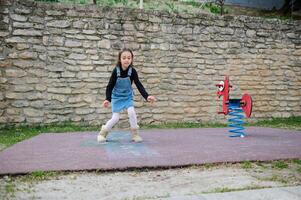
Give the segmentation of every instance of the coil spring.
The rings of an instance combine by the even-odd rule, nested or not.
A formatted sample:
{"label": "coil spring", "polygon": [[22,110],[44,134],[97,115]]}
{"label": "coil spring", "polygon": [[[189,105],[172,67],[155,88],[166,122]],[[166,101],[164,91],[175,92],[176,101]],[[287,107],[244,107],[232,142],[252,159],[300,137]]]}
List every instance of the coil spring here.
{"label": "coil spring", "polygon": [[231,123],[227,126],[234,128],[229,130],[230,133],[235,133],[231,135],[229,136],[231,137],[244,137],[245,135],[245,131],[244,133],[245,128],[242,125],[246,123],[242,120],[244,118],[243,111],[239,104],[230,102],[229,105],[229,115],[234,117],[228,119],[228,123],[229,122]]}

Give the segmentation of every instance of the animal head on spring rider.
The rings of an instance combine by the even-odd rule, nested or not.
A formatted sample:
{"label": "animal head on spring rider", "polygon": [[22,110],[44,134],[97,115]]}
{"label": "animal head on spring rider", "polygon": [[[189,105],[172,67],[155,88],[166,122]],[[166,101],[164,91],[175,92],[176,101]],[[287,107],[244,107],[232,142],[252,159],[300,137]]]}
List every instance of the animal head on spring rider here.
{"label": "animal head on spring rider", "polygon": [[[229,78],[227,75],[224,80],[225,81],[220,81],[220,83],[215,85],[218,87],[217,96],[220,98],[222,95],[223,97],[222,111],[217,113],[227,115],[229,112],[229,102],[235,100],[233,99],[229,99],[229,92],[231,87],[232,89],[232,85],[229,84]],[[252,108],[252,100],[251,96],[246,93],[241,97],[243,98],[239,99],[240,107],[241,107],[245,113],[246,117],[250,117],[251,116]]]}

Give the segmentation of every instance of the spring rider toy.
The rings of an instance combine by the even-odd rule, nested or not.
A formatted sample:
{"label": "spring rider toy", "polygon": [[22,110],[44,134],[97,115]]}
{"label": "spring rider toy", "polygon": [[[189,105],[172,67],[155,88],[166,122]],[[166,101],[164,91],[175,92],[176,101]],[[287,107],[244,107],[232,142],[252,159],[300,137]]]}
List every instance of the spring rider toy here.
{"label": "spring rider toy", "polygon": [[219,88],[218,89],[217,94],[219,98],[223,95],[223,98],[222,111],[217,114],[221,114],[233,116],[232,118],[228,119],[229,124],[230,125],[228,126],[233,128],[229,130],[229,132],[234,134],[230,135],[230,137],[245,137],[245,131],[244,133],[245,128],[242,125],[246,123],[242,120],[245,116],[241,113],[244,112],[246,117],[248,118],[251,116],[252,108],[252,100],[251,96],[246,93],[243,95],[241,99],[229,99],[229,92],[231,87],[233,86],[229,84],[229,78],[230,77],[226,76],[224,81],[222,81],[218,84],[215,85]]}

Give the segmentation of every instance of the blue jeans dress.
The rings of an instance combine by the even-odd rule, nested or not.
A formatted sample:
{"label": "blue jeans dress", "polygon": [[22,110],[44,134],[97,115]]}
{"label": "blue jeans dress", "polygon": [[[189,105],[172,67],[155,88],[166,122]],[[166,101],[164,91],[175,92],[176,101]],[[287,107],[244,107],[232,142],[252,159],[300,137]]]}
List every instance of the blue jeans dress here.
{"label": "blue jeans dress", "polygon": [[115,113],[121,112],[123,110],[133,106],[134,105],[133,100],[133,91],[130,78],[132,72],[132,68],[130,67],[128,70],[128,76],[124,78],[121,78],[120,75],[120,67],[117,67],[117,78],[115,86],[113,89],[112,94],[112,98],[111,102],[112,108],[112,112]]}

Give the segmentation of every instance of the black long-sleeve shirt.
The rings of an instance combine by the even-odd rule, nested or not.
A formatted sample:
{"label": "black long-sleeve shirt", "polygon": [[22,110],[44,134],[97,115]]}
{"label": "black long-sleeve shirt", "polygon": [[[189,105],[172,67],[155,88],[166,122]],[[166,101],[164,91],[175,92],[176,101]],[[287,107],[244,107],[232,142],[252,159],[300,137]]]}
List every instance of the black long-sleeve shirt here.
{"label": "black long-sleeve shirt", "polygon": [[[149,96],[141,82],[140,82],[137,71],[131,66],[132,68],[132,72],[130,78],[132,84],[134,80],[134,82],[137,88],[140,93],[146,100],[148,96]],[[106,100],[110,101],[111,102],[112,91],[116,83],[117,79],[117,69],[116,66],[112,72],[109,82],[106,88]],[[124,72],[121,66],[120,68],[120,77],[123,78],[127,77],[128,76],[128,72],[129,66]]]}

